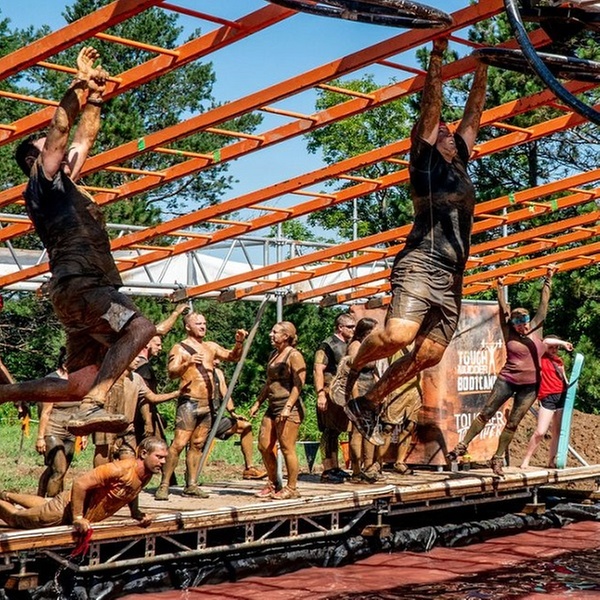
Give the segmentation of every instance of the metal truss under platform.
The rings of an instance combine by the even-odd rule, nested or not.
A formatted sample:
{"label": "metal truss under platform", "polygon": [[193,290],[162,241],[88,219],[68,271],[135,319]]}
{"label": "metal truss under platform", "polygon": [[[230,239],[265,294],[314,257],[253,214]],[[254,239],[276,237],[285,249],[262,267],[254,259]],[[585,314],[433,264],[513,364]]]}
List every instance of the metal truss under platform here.
{"label": "metal truss under platform", "polygon": [[75,543],[71,528],[64,526],[33,530],[0,529],[0,580],[10,599],[10,590],[34,590],[49,580],[57,570],[83,581],[102,582],[119,573],[135,571],[147,577],[160,565],[176,568],[177,564],[192,561],[197,564],[204,560],[231,555],[239,556],[273,552],[277,549],[300,547],[384,527],[388,517],[406,518],[408,527],[415,514],[471,505],[479,505],[522,499],[524,504],[537,501],[538,490],[588,480],[592,490],[600,479],[600,465],[559,470],[507,468],[505,478],[492,477],[488,469],[454,472],[420,471],[410,476],[390,475],[384,485],[321,484],[316,476],[305,476],[299,483],[300,498],[282,501],[261,501],[254,496],[264,482],[236,480],[202,486],[211,494],[208,500],[192,499],[182,496],[179,488],[173,488],[168,502],[156,502],[150,490],[142,492],[139,503],[143,511],[154,514],[151,527],[142,529],[124,513],[95,525],[89,549],[84,557],[71,558]]}

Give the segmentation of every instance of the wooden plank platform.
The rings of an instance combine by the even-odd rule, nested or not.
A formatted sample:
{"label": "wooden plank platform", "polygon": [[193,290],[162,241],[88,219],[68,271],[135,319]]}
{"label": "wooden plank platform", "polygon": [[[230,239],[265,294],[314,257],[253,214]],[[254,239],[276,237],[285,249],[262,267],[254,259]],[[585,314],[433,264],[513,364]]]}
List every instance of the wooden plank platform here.
{"label": "wooden plank platform", "polygon": [[[320,483],[317,475],[303,475],[299,484],[300,498],[282,501],[258,500],[254,494],[264,486],[264,482],[239,480],[218,482],[203,487],[211,496],[207,499],[196,499],[183,496],[180,488],[172,488],[169,501],[155,501],[152,488],[140,494],[140,506],[143,511],[154,514],[154,522],[146,529],[141,528],[122,511],[115,517],[94,525],[93,544],[153,538],[161,536],[226,528],[250,528],[258,524],[286,520],[293,521],[325,518],[334,525],[315,527],[325,535],[339,534],[341,527],[340,514],[354,515],[371,512],[397,514],[440,509],[462,503],[479,503],[499,501],[516,497],[532,497],[539,488],[587,480],[600,480],[600,465],[559,470],[531,468],[526,470],[508,467],[504,478],[493,477],[489,469],[454,472],[419,471],[410,477],[389,473],[385,483],[375,485],[346,483],[337,485]],[[56,527],[33,530],[14,530],[0,527],[0,555],[6,561],[20,553],[47,550],[71,549],[75,544],[71,527]],[[296,526],[288,536],[290,544],[302,537]],[[210,546],[200,543],[194,550],[211,550]],[[244,542],[256,541],[248,531]],[[145,551],[146,559],[158,558]]]}

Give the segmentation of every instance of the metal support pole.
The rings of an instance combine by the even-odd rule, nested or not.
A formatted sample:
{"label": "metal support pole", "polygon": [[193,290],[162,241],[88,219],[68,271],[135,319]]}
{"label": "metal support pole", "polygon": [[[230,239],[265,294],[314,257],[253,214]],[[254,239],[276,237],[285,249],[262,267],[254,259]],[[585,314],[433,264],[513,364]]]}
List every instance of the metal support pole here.
{"label": "metal support pole", "polygon": [[215,417],[214,422],[209,435],[204,446],[198,470],[198,478],[208,457],[208,451],[216,435],[219,424],[226,409],[227,404],[232,394],[246,359],[248,353],[259,326],[270,295],[266,295],[260,305],[253,325],[245,342],[240,359],[237,363],[232,377],[224,397]]}

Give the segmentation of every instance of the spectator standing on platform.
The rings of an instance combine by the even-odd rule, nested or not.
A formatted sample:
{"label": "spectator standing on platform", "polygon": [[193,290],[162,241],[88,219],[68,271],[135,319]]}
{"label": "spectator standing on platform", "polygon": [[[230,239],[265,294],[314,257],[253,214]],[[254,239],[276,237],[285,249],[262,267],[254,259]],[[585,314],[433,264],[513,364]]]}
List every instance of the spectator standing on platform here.
{"label": "spectator standing on platform", "polygon": [[500,371],[484,407],[473,421],[464,438],[447,456],[448,460],[453,461],[467,453],[469,443],[482,431],[488,422],[509,399],[513,396],[513,403],[505,425],[501,433],[496,451],[489,464],[496,476],[503,476],[504,457],[513,438],[519,424],[536,399],[540,382],[541,360],[548,344],[554,344],[558,341],[553,338],[542,339],[541,328],[546,317],[550,295],[552,278],[556,267],[550,266],[544,279],[539,307],[533,319],[525,308],[511,309],[506,300],[504,292],[504,278],[498,278],[498,301],[500,309],[500,322],[506,347],[506,362]]}
{"label": "spectator standing on platform", "polygon": [[[253,466],[253,438],[252,425],[249,420],[236,413],[234,404],[231,396],[227,403],[227,409],[229,416],[222,415],[216,434],[216,439],[225,440],[236,434],[240,435],[240,444],[245,466],[244,470],[242,474],[243,479],[252,480],[263,479],[267,475],[266,470]],[[215,383],[214,390],[213,417],[216,415],[227,392],[227,384],[224,372],[219,368],[220,362],[219,358],[214,360],[214,377]]]}
{"label": "spectator standing on platform", "polygon": [[[455,331],[460,313],[463,273],[469,255],[470,239],[475,203],[475,190],[466,169],[477,135],[486,95],[487,67],[482,63],[478,63],[462,120],[454,134],[440,119],[442,106],[442,58],[447,46],[447,39],[439,38],[434,40],[421,101],[421,115],[413,130],[409,165],[411,192],[415,216],[414,223],[405,245],[395,259],[390,278],[392,297],[385,326],[365,338],[354,359],[344,371],[340,371],[332,386],[332,393],[347,401],[346,413],[367,438],[379,445],[383,443],[378,413],[386,397],[421,371],[438,363]],[[413,351],[393,362],[367,395],[351,399],[351,391],[361,369],[367,364],[393,355],[414,342]]]}
{"label": "spectator standing on platform", "polygon": [[[157,333],[138,354],[138,365],[135,372],[143,378],[146,385],[153,393],[158,393],[158,387],[156,375],[150,361],[162,351],[162,336],[166,335],[174,326],[179,316],[189,310],[188,304],[183,303],[178,305],[167,318],[156,326]],[[139,444],[144,437],[154,436],[166,440],[164,424],[155,404],[146,402],[140,404],[135,421],[135,427],[136,439]]]}
{"label": "spectator standing on platform", "polygon": [[162,394],[155,394],[147,387],[142,377],[134,371],[138,365],[137,357],[131,363],[110,390],[106,405],[106,411],[125,415],[128,421],[128,425],[126,429],[118,434],[101,432],[95,432],[93,436],[95,447],[94,466],[98,466],[107,462],[135,457],[138,445],[135,432],[135,419],[141,408],[146,402],[156,404],[174,399],[179,395],[178,391]]}
{"label": "spectator standing on platform", "polygon": [[[282,321],[275,324],[269,334],[274,351],[269,358],[267,365],[267,380],[250,411],[251,418],[256,415],[262,403],[267,401],[268,406],[261,423],[258,444],[268,476],[268,484],[256,495],[261,498],[284,499],[296,498],[300,496],[297,487],[297,482],[299,469],[296,448],[299,427],[304,417],[304,411],[300,396],[306,377],[306,363],[300,351],[295,348],[297,341],[296,327],[290,322]],[[287,472],[287,485],[278,490],[277,455],[277,444],[282,452]]]}
{"label": "spectator standing on platform", "polygon": [[[351,483],[358,483],[366,482],[373,483],[380,479],[380,470],[376,473],[367,474],[366,470],[374,464],[374,447],[352,423],[351,425],[349,447],[350,459],[352,468]],[[348,345],[346,356],[341,359],[340,363],[353,360],[364,338],[378,326],[376,319],[365,317],[359,320],[353,330],[353,335]],[[369,392],[379,378],[378,365],[374,362],[367,365],[362,369],[352,391],[352,397],[363,395]]]}
{"label": "spectator standing on platform", "polygon": [[[16,152],[17,163],[29,179],[24,195],[28,214],[48,253],[52,277],[49,284],[49,293],[55,312],[67,333],[67,380],[46,378],[25,382],[0,386],[0,402],[36,401],[45,402],[82,400],[80,412],[71,418],[67,427],[74,435],[84,435],[93,431],[120,431],[128,425],[123,415],[109,414],[103,409],[109,390],[127,366],[156,332],[154,325],[142,316],[130,299],[118,291],[122,281],[113,259],[108,236],[100,209],[83,189],[75,184],[99,130],[102,99],[108,74],[102,67],[93,65],[100,57],[93,47],[84,47],[78,55],[76,75],[57,107],[46,136],[37,138],[32,136],[20,143]],[[81,111],[81,115],[71,143],[69,139],[71,130]]]}
{"label": "spectator standing on platform", "polygon": [[[36,451],[44,456],[46,468],[40,477],[38,485],[38,495],[42,497],[53,497],[64,490],[64,480],[75,453],[77,440],[76,436],[67,431],[65,426],[71,416],[79,410],[79,402],[46,402],[40,404],[40,412],[38,430],[38,436],[36,442]],[[64,365],[66,354],[66,347],[60,349],[57,370],[46,376],[49,377],[67,379],[68,375]],[[81,441],[81,446],[84,450],[87,443],[87,436],[82,436]]]}
{"label": "spectator standing on platform", "polygon": [[165,442],[156,438],[146,438],[139,447],[137,458],[122,460],[102,465],[75,479],[71,490],[62,492],[50,499],[44,499],[35,495],[0,491],[0,517],[11,527],[21,529],[33,529],[61,525],[72,525],[77,534],[85,534],[90,528],[91,523],[99,522],[113,515],[124,506],[129,505],[132,518],[138,520],[141,526],[149,526],[152,518],[139,511],[138,500],[139,493],[155,474],[160,473],[167,457],[167,448]]}
{"label": "spectator standing on platform", "polygon": [[548,468],[556,468],[556,460],[562,417],[568,385],[568,380],[565,372],[564,363],[558,352],[561,347],[571,352],[573,348],[572,344],[555,338],[556,344],[547,343],[545,353],[542,357],[541,366],[541,379],[538,394],[540,405],[538,412],[536,429],[531,438],[520,468],[524,469],[528,468],[531,459],[551,425],[552,429],[548,463]]}
{"label": "spectator standing on platform", "polygon": [[349,474],[339,468],[339,435],[348,430],[349,421],[342,406],[336,404],[331,401],[329,390],[331,382],[335,375],[340,361],[346,354],[348,343],[354,334],[355,320],[349,313],[342,313],[336,317],[334,325],[335,329],[333,334],[321,343],[315,355],[313,372],[315,388],[317,395],[317,423],[321,432],[320,449],[323,467],[321,481],[325,483],[344,483]]}
{"label": "spectator standing on platform", "polygon": [[185,315],[184,320],[187,337],[171,349],[168,360],[168,374],[171,379],[180,378],[180,384],[174,438],[169,448],[169,453],[160,485],[155,494],[156,500],[168,500],[170,479],[176,468],[181,452],[189,444],[186,460],[186,485],[183,491],[183,495],[204,498],[208,495],[200,487],[197,482],[200,462],[205,443],[211,430],[213,420],[211,411],[214,393],[214,360],[218,359],[236,363],[242,355],[243,343],[247,336],[247,332],[239,328],[235,334],[235,346],[229,351],[213,341],[205,341],[207,325],[204,315],[193,312]]}

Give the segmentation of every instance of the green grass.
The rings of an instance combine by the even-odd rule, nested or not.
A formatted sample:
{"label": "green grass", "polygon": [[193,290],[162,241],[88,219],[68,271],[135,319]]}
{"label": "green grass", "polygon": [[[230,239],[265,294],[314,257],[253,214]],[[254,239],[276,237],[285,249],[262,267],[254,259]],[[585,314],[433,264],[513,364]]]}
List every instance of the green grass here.
{"label": "green grass", "polygon": [[[45,467],[43,457],[36,452],[35,445],[37,434],[37,424],[34,410],[30,427],[29,436],[24,435],[13,407],[10,404],[11,411],[0,415],[0,490],[16,491],[27,493],[36,493],[39,478]],[[227,441],[216,441],[213,445],[209,459],[201,475],[201,480],[207,483],[241,478],[244,466],[238,436],[233,436]],[[94,448],[91,442],[85,450],[75,455],[72,465],[66,477],[67,489],[71,486],[72,478],[92,468]],[[255,439],[253,460],[256,467],[263,464],[256,445],[256,432],[259,422],[258,418],[254,421]],[[308,467],[303,445],[298,444],[298,456],[301,469],[307,471]],[[176,472],[180,483],[184,482],[185,457],[182,453]],[[150,487],[158,486],[158,479],[156,478],[151,482]],[[320,458],[317,454],[315,464],[319,464]],[[173,433],[168,432],[169,440]]]}

